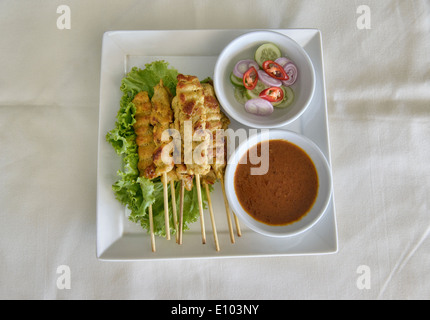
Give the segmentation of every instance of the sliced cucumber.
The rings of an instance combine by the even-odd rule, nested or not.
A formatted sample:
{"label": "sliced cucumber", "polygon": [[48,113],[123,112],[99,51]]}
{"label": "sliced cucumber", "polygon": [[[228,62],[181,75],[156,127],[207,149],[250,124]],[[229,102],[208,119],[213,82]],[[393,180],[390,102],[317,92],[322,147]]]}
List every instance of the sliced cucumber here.
{"label": "sliced cucumber", "polygon": [[251,90],[246,90],[245,92],[245,96],[249,99],[259,98],[259,95],[257,94],[255,94],[255,92]]}
{"label": "sliced cucumber", "polygon": [[239,102],[240,104],[244,104],[250,99],[246,96],[245,92],[248,90],[244,88],[246,87],[242,87],[236,86],[234,88],[234,96],[237,102]]}
{"label": "sliced cucumber", "polygon": [[281,88],[283,89],[284,93],[284,99],[281,101],[276,103],[272,103],[274,107],[279,108],[285,108],[291,105],[294,100],[294,92],[290,87],[286,87],[282,86]]}
{"label": "sliced cucumber", "polygon": [[281,57],[281,51],[275,44],[271,43],[265,43],[257,48],[254,59],[262,68],[263,63],[268,60],[272,60],[273,61]]}
{"label": "sliced cucumber", "polygon": [[233,73],[232,71],[230,75],[230,80],[233,85],[236,86],[240,87],[244,87],[243,80],[243,79],[236,77]]}
{"label": "sliced cucumber", "polygon": [[260,81],[259,81],[256,86],[253,90],[246,90],[245,95],[250,99],[259,98],[259,94],[264,90],[267,88],[268,88],[265,84]]}

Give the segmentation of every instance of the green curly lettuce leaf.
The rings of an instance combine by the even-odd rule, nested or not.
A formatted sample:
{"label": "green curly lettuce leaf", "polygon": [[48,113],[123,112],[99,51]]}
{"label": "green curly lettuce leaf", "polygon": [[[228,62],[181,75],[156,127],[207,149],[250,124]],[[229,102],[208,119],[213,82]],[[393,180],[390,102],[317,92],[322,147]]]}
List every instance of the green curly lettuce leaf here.
{"label": "green curly lettuce leaf", "polygon": [[[123,93],[116,119],[115,127],[107,133],[106,140],[111,144],[118,156],[122,157],[123,167],[117,173],[119,179],[113,184],[112,188],[117,200],[130,210],[129,219],[134,222],[139,224],[149,232],[149,218],[148,209],[151,204],[153,209],[154,229],[155,234],[162,236],[166,235],[164,216],[164,201],[163,184],[160,178],[149,180],[143,177],[139,177],[139,172],[137,167],[138,159],[136,136],[133,126],[135,118],[136,109],[132,101],[137,93],[146,90],[151,98],[154,93],[153,89],[162,78],[164,86],[168,87],[172,94],[176,95],[176,89],[178,70],[169,67],[168,63],[164,61],[156,61],[145,65],[144,70],[134,67],[122,80],[120,89]],[[196,186],[190,191],[185,191],[184,198],[184,214],[183,218],[185,231],[189,229],[189,225],[197,220],[199,216],[199,207]],[[176,205],[179,209],[180,194],[180,182],[175,182]],[[170,225],[173,226],[172,202],[169,195],[169,209]],[[203,206],[207,208],[207,200],[205,192],[202,192]],[[173,233],[175,228],[170,228]],[[170,184],[168,192],[170,196]]]}

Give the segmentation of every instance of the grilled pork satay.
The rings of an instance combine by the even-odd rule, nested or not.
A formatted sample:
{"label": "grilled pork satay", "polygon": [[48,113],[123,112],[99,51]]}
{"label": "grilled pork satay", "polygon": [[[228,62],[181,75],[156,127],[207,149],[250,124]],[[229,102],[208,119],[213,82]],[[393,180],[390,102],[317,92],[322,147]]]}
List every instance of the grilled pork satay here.
{"label": "grilled pork satay", "polygon": [[[153,126],[153,135],[154,141],[157,147],[154,152],[153,159],[155,168],[154,173],[155,176],[162,176],[164,188],[165,214],[166,233],[167,239],[170,239],[170,233],[168,209],[167,188],[167,183],[169,179],[171,183],[171,191],[173,210],[173,214],[175,229],[177,231],[177,225],[176,206],[174,186],[174,171],[171,170],[174,168],[174,161],[170,156],[170,150],[167,150],[168,146],[168,142],[162,140],[163,133],[168,130],[173,122],[173,112],[171,108],[171,104],[172,96],[168,88],[164,87],[162,79],[154,88],[154,94],[151,100],[153,106],[151,118],[151,123]],[[165,154],[166,150],[169,154]]]}
{"label": "grilled pork satay", "polygon": [[[175,113],[175,126],[180,132],[182,141],[193,139],[195,133],[200,133],[203,141],[192,141],[192,150],[185,149],[181,154],[184,154],[184,159],[189,157],[189,152],[192,151],[191,158],[191,163],[185,163],[187,169],[185,173],[183,164],[177,167],[178,178],[187,181],[183,178],[195,175],[196,181],[197,192],[199,203],[200,218],[202,235],[202,242],[205,243],[206,239],[204,225],[203,209],[200,185],[200,175],[205,175],[210,171],[210,167],[207,156],[209,141],[208,137],[205,131],[206,123],[206,114],[204,104],[204,98],[203,89],[197,77],[188,75],[179,74],[177,77],[178,82],[176,90],[176,95],[172,102],[172,106]],[[190,121],[191,127],[191,132],[185,133],[186,122]],[[194,156],[198,151],[202,157],[198,157],[198,163],[195,162]],[[189,133],[191,137],[187,136]]]}
{"label": "grilled pork satay", "polygon": [[217,179],[215,168],[218,168],[219,165],[216,159],[220,159],[218,150],[223,142],[223,137],[217,134],[217,130],[222,129],[222,116],[219,104],[215,96],[214,90],[212,85],[208,83],[202,83],[203,90],[204,94],[204,104],[206,111],[206,130],[211,133],[212,141],[212,148],[209,148],[208,153],[208,157],[211,164],[211,168],[210,172],[203,177],[202,180],[205,183],[213,185]]}
{"label": "grilled pork satay", "polygon": [[217,179],[217,177],[212,168],[209,172],[209,173],[202,177],[202,182],[207,184],[210,185],[214,185],[216,183]]}
{"label": "grilled pork satay", "polygon": [[186,165],[182,164],[177,164],[176,167],[176,174],[178,179],[182,182],[183,182],[186,190],[191,191],[193,187],[193,181],[194,175],[190,175],[187,169]]}
{"label": "grilled pork satay", "polygon": [[183,221],[184,215],[184,190],[192,191],[193,186],[193,182],[194,176],[188,173],[187,167],[184,163],[184,147],[183,143],[184,139],[184,121],[188,121],[189,117],[182,113],[179,99],[177,96],[173,98],[172,105],[175,120],[172,126],[173,129],[180,133],[180,141],[175,140],[175,150],[180,153],[181,156],[180,163],[176,163],[176,167],[175,171],[176,175],[181,182],[180,196],[179,203],[179,226],[178,243],[182,244]]}
{"label": "grilled pork satay", "polygon": [[[201,85],[197,77],[191,76],[180,75],[178,75],[177,94],[172,102],[172,107],[174,111],[175,119],[174,128],[180,132],[182,142],[185,142],[185,122],[188,121],[192,124],[192,130],[191,134],[194,135],[195,131],[204,128],[205,121],[202,119],[202,115],[204,99]],[[184,151],[188,152],[192,150],[184,150],[184,146],[182,143],[181,148],[181,164],[177,164],[176,171],[179,179],[185,183],[185,188],[189,191],[192,189],[193,185],[192,181],[195,174],[201,174],[201,171],[209,171],[211,166],[207,166],[204,170],[194,170],[194,163],[188,164],[184,164]],[[195,146],[199,143],[193,142],[193,149],[194,151]]]}
{"label": "grilled pork satay", "polygon": [[[133,126],[136,134],[136,143],[138,147],[138,168],[140,176],[144,176],[147,177],[147,173],[152,164],[153,153],[156,147],[152,136],[153,129],[150,123],[150,118],[152,110],[152,105],[147,92],[142,91],[137,94],[132,101],[136,108],[135,118],[136,122]],[[152,251],[155,252],[155,238],[153,228],[153,222],[152,205],[149,206],[149,218],[151,237]]]}
{"label": "grilled pork satay", "polygon": [[209,144],[208,137],[205,131],[206,127],[206,109],[204,105],[204,99],[203,88],[197,77],[178,74],[177,94],[173,102],[173,107],[175,111],[175,117],[178,112],[181,136],[184,137],[184,121],[190,121],[191,127],[191,133],[194,138],[196,132],[202,139],[202,141],[192,141],[192,151],[194,156],[196,150],[201,151],[201,157],[198,157],[190,163],[186,163],[187,168],[189,175],[204,175],[208,173],[210,169],[207,154]]}
{"label": "grilled pork satay", "polygon": [[156,176],[160,176],[171,171],[174,167],[173,159],[170,160],[166,157],[162,157],[164,148],[168,145],[168,141],[162,141],[162,136],[164,131],[169,129],[171,124],[173,121],[173,112],[171,108],[171,104],[172,96],[168,89],[164,86],[161,79],[160,83],[154,87],[154,94],[151,100],[153,107],[151,117],[151,123],[153,126],[153,135],[154,141],[157,147],[154,153],[153,160],[156,167]]}
{"label": "grilled pork satay", "polygon": [[181,154],[180,163],[175,163],[175,172],[178,179],[181,183],[180,190],[180,203],[179,226],[177,242],[182,245],[183,222],[183,218],[184,190],[191,191],[193,187],[193,183],[194,175],[188,173],[187,167],[184,163],[184,147],[183,143],[184,139],[184,122],[191,118],[185,114],[181,111],[181,107],[180,102],[177,96],[173,98],[172,104],[172,108],[174,112],[174,122],[171,127],[180,133],[180,140],[175,142],[175,150]]}
{"label": "grilled pork satay", "polygon": [[[219,176],[221,177],[222,173],[222,168],[225,167],[224,141],[223,126],[223,121],[228,118],[221,112],[219,103],[215,95],[213,85],[209,83],[204,83],[202,84],[204,95],[204,102],[206,117],[206,129],[212,138],[212,146],[209,150],[209,157],[211,164],[211,169],[209,173],[203,177],[203,183],[206,190],[212,226],[214,233],[214,238],[217,251],[219,251],[219,246],[216,231],[215,219],[214,217],[208,184],[214,184]],[[231,226],[231,220],[228,210],[227,215],[229,224],[231,239],[234,244],[234,237]]]}
{"label": "grilled pork satay", "polygon": [[211,133],[212,139],[212,149],[209,150],[209,159],[212,159],[211,167],[218,179],[224,176],[224,171],[226,164],[226,147],[225,138],[223,133],[228,127],[230,121],[220,109],[220,105],[215,95],[214,87],[208,83],[203,83],[202,85],[204,90],[206,114],[207,115],[206,124],[206,129]]}
{"label": "grilled pork satay", "polygon": [[180,144],[174,146],[176,147],[181,155],[181,163],[177,163],[175,170],[178,178],[182,183],[185,187],[186,190],[191,191],[193,187],[193,181],[194,175],[188,173],[187,167],[184,163],[184,144],[183,146],[184,138],[184,121],[190,121],[191,117],[186,114],[182,112],[181,104],[178,95],[182,93],[177,91],[177,96],[174,97],[172,103],[172,108],[174,112],[174,122],[172,127],[180,133],[181,137]]}
{"label": "grilled pork satay", "polygon": [[202,85],[204,89],[205,101],[205,106],[207,110],[207,116],[206,129],[210,131],[213,139],[213,147],[210,151],[210,156],[212,160],[211,167],[211,171],[202,180],[207,184],[213,184],[218,179],[221,181],[224,198],[227,219],[230,235],[230,239],[232,243],[235,243],[234,235],[229,207],[224,188],[224,175],[227,159],[227,150],[226,139],[224,133],[230,123],[230,121],[220,109],[220,105],[215,95],[215,92],[212,84],[207,83]]}
{"label": "grilled pork satay", "polygon": [[217,156],[217,160],[222,158],[224,161],[220,163],[217,163],[214,169],[218,179],[220,179],[220,180],[224,178],[225,170],[227,163],[227,138],[225,134],[226,130],[227,130],[230,123],[229,119],[225,114],[221,112],[222,116],[221,120],[222,124],[221,128],[223,133],[223,135],[218,138],[222,140],[220,144],[220,140],[217,140],[217,148],[216,152]]}
{"label": "grilled pork satay", "polygon": [[152,105],[147,92],[142,92],[138,93],[132,101],[136,108],[135,118],[136,122],[133,126],[136,134],[136,143],[138,147],[138,157],[139,155],[138,166],[140,176],[147,176],[146,172],[148,167],[152,164],[153,153],[156,147],[155,143],[154,143],[152,134],[153,128],[150,122],[152,109]]}

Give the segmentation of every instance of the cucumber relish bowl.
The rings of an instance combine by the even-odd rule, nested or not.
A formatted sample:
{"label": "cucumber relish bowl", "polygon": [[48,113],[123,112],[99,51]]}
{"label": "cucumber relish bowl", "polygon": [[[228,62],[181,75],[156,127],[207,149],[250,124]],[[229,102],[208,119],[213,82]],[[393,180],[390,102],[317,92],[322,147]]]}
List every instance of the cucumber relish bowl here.
{"label": "cucumber relish bowl", "polygon": [[[274,31],[253,31],[240,36],[231,41],[222,51],[217,60],[214,71],[214,86],[217,98],[224,110],[231,118],[244,125],[253,128],[279,128],[285,126],[299,118],[304,112],[311,102],[315,89],[315,84],[316,78],[313,64],[307,53],[296,41],[285,35]],[[240,87],[242,79],[239,77],[235,78],[237,83],[232,82],[232,73],[238,62],[244,60],[261,59],[261,52],[257,54],[257,49],[266,44],[270,44],[278,48],[278,53],[284,61],[292,62],[297,71],[295,82],[288,86],[288,90],[293,92],[292,102],[287,107],[269,106],[269,112],[256,112],[255,109],[245,108],[244,101],[240,101],[237,96],[238,86]],[[255,100],[261,101],[257,95]],[[263,81],[262,76],[257,81]],[[265,107],[268,101],[263,101]],[[244,87],[242,91],[247,91]]]}

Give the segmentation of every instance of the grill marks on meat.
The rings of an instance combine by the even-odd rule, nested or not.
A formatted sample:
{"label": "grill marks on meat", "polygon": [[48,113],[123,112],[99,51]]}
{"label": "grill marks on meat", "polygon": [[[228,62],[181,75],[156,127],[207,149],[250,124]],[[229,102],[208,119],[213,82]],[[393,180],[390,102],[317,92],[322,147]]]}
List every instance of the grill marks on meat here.
{"label": "grill marks on meat", "polygon": [[153,168],[149,168],[153,163],[153,153],[156,147],[153,137],[153,129],[150,122],[152,110],[152,105],[147,92],[143,91],[137,94],[132,101],[136,108],[135,119],[136,121],[133,126],[136,134],[136,143],[138,147],[138,155],[139,159],[138,164],[139,175],[147,177],[146,174],[147,169],[150,173]]}
{"label": "grill marks on meat", "polygon": [[[153,108],[152,109],[150,121],[153,127],[153,138],[156,148],[153,153],[153,162],[155,169],[152,173],[153,178],[163,175],[165,173],[171,172],[174,167],[174,164],[172,156],[173,150],[169,150],[169,141],[163,141],[163,132],[169,129],[173,121],[173,112],[171,108],[172,95],[168,89],[163,85],[163,81],[161,80],[154,88],[154,94],[151,100]],[[174,176],[170,174],[168,178],[175,180]]]}
{"label": "grill marks on meat", "polygon": [[132,101],[136,108],[135,118],[136,122],[133,126],[136,134],[136,143],[138,147],[138,167],[140,175],[148,179],[153,179],[167,173],[168,181],[177,180],[176,173],[171,170],[175,167],[172,159],[169,163],[162,157],[163,153],[163,149],[168,145],[169,141],[162,141],[162,135],[164,130],[168,129],[173,121],[173,112],[170,106],[171,102],[172,96],[168,89],[164,86],[162,80],[154,89],[154,94],[151,100],[149,97],[148,92],[144,91],[138,93]]}
{"label": "grill marks on meat", "polygon": [[[209,143],[208,136],[205,131],[206,125],[206,112],[204,104],[204,97],[203,88],[197,77],[188,75],[179,74],[177,78],[178,82],[176,89],[177,95],[173,98],[172,107],[174,111],[175,121],[174,128],[180,132],[182,141],[185,141],[185,121],[191,121],[192,137],[201,137],[201,141],[192,141],[192,152],[191,159],[193,159],[192,163],[184,164],[184,153],[189,151],[184,149],[183,144],[181,147],[182,164],[176,166],[176,171],[179,179],[183,180],[187,190],[192,190],[193,175],[205,175],[210,171],[210,167],[207,155]],[[195,157],[195,151],[200,151],[199,162]]]}
{"label": "grill marks on meat", "polygon": [[[167,173],[168,181],[179,179],[185,181],[185,188],[190,191],[193,187],[193,181],[194,175],[198,174],[202,176],[202,181],[208,184],[213,184],[224,175],[226,163],[226,138],[222,129],[226,130],[230,122],[220,109],[220,105],[215,95],[213,85],[209,83],[201,83],[196,76],[178,74],[178,83],[176,88],[177,94],[174,98],[166,86],[164,86],[162,81],[154,87],[154,94],[151,100],[146,92],[139,92],[132,101],[136,107],[135,122],[134,126],[139,157],[138,168],[141,175],[149,179],[153,179]],[[181,135],[181,144],[174,145],[181,153],[181,163],[175,166],[169,144],[171,140],[163,142],[162,135],[168,128],[176,129]],[[190,132],[197,141],[192,141],[192,163],[184,164],[184,137],[185,121],[190,121]],[[200,162],[194,159],[200,154]],[[163,151],[165,155],[171,158],[163,157]]]}
{"label": "grill marks on meat", "polygon": [[220,179],[224,174],[227,159],[226,158],[226,138],[223,130],[227,130],[230,121],[220,109],[220,105],[216,97],[213,85],[209,83],[204,83],[202,84],[204,95],[204,104],[206,116],[206,129],[210,132],[212,139],[212,147],[208,152],[208,157],[212,160],[211,169],[207,175],[203,177],[203,181],[209,184],[214,184],[217,178]]}

